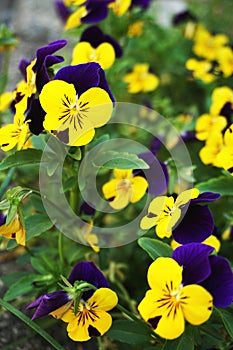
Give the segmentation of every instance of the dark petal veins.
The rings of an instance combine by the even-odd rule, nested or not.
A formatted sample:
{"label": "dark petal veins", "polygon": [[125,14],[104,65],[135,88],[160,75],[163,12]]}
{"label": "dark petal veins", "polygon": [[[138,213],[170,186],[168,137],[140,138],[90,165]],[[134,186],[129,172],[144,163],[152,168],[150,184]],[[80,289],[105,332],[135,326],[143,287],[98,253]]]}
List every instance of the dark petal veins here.
{"label": "dark petal veins", "polygon": [[68,294],[64,291],[62,290],[58,290],[60,291],[55,291],[55,292],[40,296],[40,297],[33,302],[28,306],[27,305],[27,309],[31,309],[37,307],[37,309],[34,314],[32,318],[32,320],[47,315],[53,311],[54,311],[68,302],[69,300]]}
{"label": "dark petal veins", "polygon": [[172,258],[177,261],[180,266],[183,266],[183,277],[182,282],[184,285],[193,284],[197,284],[201,282],[207,278],[211,274],[211,269],[209,261],[209,255],[213,252],[214,248],[204,244],[200,243],[192,243],[181,246],[175,249],[172,255]]}
{"label": "dark petal veins", "polygon": [[[93,262],[89,261],[90,262],[79,262],[73,269],[68,279],[68,280],[71,284],[75,284],[73,283],[78,280],[78,281],[82,280],[88,282],[92,284],[96,287],[98,288],[105,287],[109,288],[109,283],[105,277],[102,273],[96,266]],[[90,298],[94,291],[92,290],[83,293],[83,298],[84,300],[88,300]]]}
{"label": "dark petal veins", "polygon": [[204,202],[212,202],[220,198],[221,196],[220,194],[211,192],[204,192],[197,197],[199,198],[192,199],[190,202],[191,206],[193,204],[196,204]]}
{"label": "dark petal veins", "polygon": [[43,126],[43,122],[45,117],[45,112],[42,108],[40,104],[39,99],[32,99],[30,106],[30,108],[27,115],[26,120],[30,120],[29,124],[29,128],[32,133],[36,135],[38,135],[44,130]]}
{"label": "dark petal veins", "polygon": [[185,244],[195,242],[202,242],[209,237],[212,233],[214,229],[214,222],[212,214],[208,206],[190,205],[182,220],[178,225],[172,232],[174,238],[177,242],[181,244]]}
{"label": "dark petal veins", "polygon": [[88,327],[88,333],[90,337],[96,337],[101,335],[101,333],[97,330],[99,329],[97,329],[91,325]]}
{"label": "dark petal veins", "polygon": [[200,284],[205,288],[212,294],[213,298],[213,302],[215,306],[220,307],[226,307],[230,306],[233,300],[233,274],[229,263],[227,259],[219,256],[210,256],[209,258],[211,269],[211,273],[209,277],[204,281]]}

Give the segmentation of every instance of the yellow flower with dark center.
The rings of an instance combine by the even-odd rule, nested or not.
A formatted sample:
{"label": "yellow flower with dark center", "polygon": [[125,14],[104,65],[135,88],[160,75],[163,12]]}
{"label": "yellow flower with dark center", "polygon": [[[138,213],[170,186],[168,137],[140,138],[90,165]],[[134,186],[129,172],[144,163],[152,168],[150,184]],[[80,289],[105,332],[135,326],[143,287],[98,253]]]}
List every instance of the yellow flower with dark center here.
{"label": "yellow flower with dark center", "polygon": [[227,121],[226,117],[222,116],[215,116],[208,114],[203,114],[197,119],[195,130],[196,128],[196,135],[197,139],[203,141],[207,139],[209,134],[212,132],[220,132],[226,127],[227,123]]}
{"label": "yellow flower with dark center", "polygon": [[210,114],[213,115],[219,115],[221,110],[224,106],[225,104],[229,102],[229,103],[233,104],[233,93],[232,89],[226,86],[221,87],[215,88],[211,96],[212,102],[210,109]]}
{"label": "yellow flower with dark center", "polygon": [[123,81],[129,84],[127,88],[130,93],[134,94],[142,91],[143,92],[147,92],[152,91],[156,89],[159,83],[159,79],[158,78],[155,74],[149,73],[149,66],[150,65],[142,63],[144,64],[136,64],[134,67],[132,72],[125,75]]}
{"label": "yellow flower with dark center", "polygon": [[172,233],[172,230],[178,222],[181,217],[182,212],[181,207],[187,204],[190,200],[198,197],[199,193],[198,189],[194,188],[194,189],[187,190],[180,193],[175,201],[173,197],[160,196],[153,199],[149,206],[147,216],[143,217],[141,221],[140,226],[143,230],[148,230],[154,226],[156,226],[156,234],[161,238],[167,237],[171,237]]}
{"label": "yellow flower with dark center", "polygon": [[214,81],[215,80],[215,76],[211,73],[210,72],[212,68],[212,66],[211,62],[205,60],[201,61],[199,61],[193,58],[189,59],[188,59],[186,63],[186,68],[192,72],[194,78],[199,79],[206,83],[210,83]]}
{"label": "yellow flower with dark center", "polygon": [[143,32],[143,28],[144,22],[142,21],[138,21],[134,23],[129,26],[128,30],[127,35],[129,38],[134,37],[139,37],[141,36]]}
{"label": "yellow flower with dark center", "polygon": [[64,305],[60,308],[50,313],[50,314],[56,318],[59,318],[68,324],[67,329],[69,337],[73,340],[82,342],[89,340],[93,336],[101,336],[108,331],[112,324],[112,317],[107,312],[116,306],[118,302],[117,294],[108,288],[100,288],[94,292],[94,293],[87,301],[81,300],[78,307],[77,313],[75,315],[74,308],[70,302]]}
{"label": "yellow flower with dark center", "polygon": [[119,17],[126,13],[130,6],[131,6],[132,0],[115,0],[114,2],[109,4],[109,7],[112,8],[114,13]]}
{"label": "yellow flower with dark center", "polygon": [[217,60],[218,58],[219,49],[221,49],[228,42],[228,38],[226,35],[220,34],[212,35],[204,26],[200,25],[197,28],[194,39],[194,43],[193,50],[195,54],[201,57],[205,58],[209,60]]}
{"label": "yellow flower with dark center", "polygon": [[107,69],[111,67],[113,64],[115,60],[115,51],[113,47],[110,43],[105,42],[100,44],[97,48],[93,48],[90,43],[84,41],[79,43],[74,47],[72,60],[71,65],[73,65],[91,62],[96,62],[100,64],[103,69]]}
{"label": "yellow flower with dark center", "polygon": [[95,87],[88,89],[79,96],[78,97],[74,85],[61,80],[55,80],[45,84],[39,97],[41,105],[46,113],[44,123],[44,128],[57,137],[66,144],[72,146],[79,146],[88,144],[93,139],[95,132],[94,128],[98,128],[107,123],[111,116],[113,108],[113,105],[108,93],[101,88]]}
{"label": "yellow flower with dark center", "polygon": [[15,147],[17,144],[17,150],[19,150],[26,147],[27,149],[27,145],[26,143],[30,135],[29,127],[28,126],[28,122],[24,122],[24,117],[21,113],[16,110],[16,113],[14,118],[14,122],[15,123],[4,126],[0,129],[0,146],[3,151],[8,151]]}
{"label": "yellow flower with dark center", "polygon": [[18,244],[25,246],[26,242],[26,232],[21,222],[20,218],[17,213],[12,220],[8,225],[4,224],[0,226],[0,235],[1,235],[6,238],[11,239],[15,239]]}
{"label": "yellow flower with dark center", "polygon": [[147,189],[148,185],[146,179],[140,176],[133,176],[131,168],[130,170],[114,169],[114,179],[110,180],[110,181],[103,185],[102,189],[105,199],[114,199],[108,203],[111,207],[117,210],[125,208],[129,203],[135,203],[139,201],[144,195]]}
{"label": "yellow flower with dark center", "polygon": [[185,331],[185,320],[194,325],[199,325],[207,321],[211,315],[213,306],[213,298],[207,290],[201,286],[196,284],[192,284],[183,286],[182,281],[182,273],[183,269],[176,261],[171,258],[166,258],[160,257],[150,265],[147,276],[149,285],[151,289],[147,291],[145,296],[138,306],[139,313],[146,322],[150,323],[155,333],[159,335],[160,337],[171,340],[179,337]]}

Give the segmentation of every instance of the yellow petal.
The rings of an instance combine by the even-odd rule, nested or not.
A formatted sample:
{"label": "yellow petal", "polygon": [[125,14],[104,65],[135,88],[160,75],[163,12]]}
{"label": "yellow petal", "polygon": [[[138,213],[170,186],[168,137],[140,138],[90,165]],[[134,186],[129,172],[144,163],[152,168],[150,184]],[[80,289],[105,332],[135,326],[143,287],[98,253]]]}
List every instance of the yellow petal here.
{"label": "yellow petal", "polygon": [[170,216],[169,215],[165,215],[157,221],[156,232],[157,236],[162,239],[166,237],[169,238],[171,237],[172,233],[171,229],[171,225],[169,225],[170,220]]}
{"label": "yellow petal", "polygon": [[[167,204],[168,197],[164,196],[158,196],[160,197],[156,197],[150,204],[148,209],[148,213],[153,213],[153,214],[158,216],[163,212],[165,204]],[[174,199],[171,197],[173,199],[173,203],[172,204],[174,203]]]}
{"label": "yellow petal", "polygon": [[18,141],[18,130],[16,125],[14,124],[8,124],[10,125],[3,126],[0,130],[0,146],[3,151],[8,151],[15,147]]}
{"label": "yellow petal", "polygon": [[72,29],[73,28],[78,27],[81,23],[82,16],[83,17],[87,15],[87,11],[85,6],[83,6],[69,16],[66,22],[66,24],[64,30]]}
{"label": "yellow petal", "polygon": [[72,59],[71,65],[73,65],[85,63],[95,61],[94,59],[92,60],[90,60],[92,54],[94,49],[92,47],[89,42],[80,42],[74,47]]}
{"label": "yellow petal", "polygon": [[116,196],[113,201],[112,201],[109,203],[111,207],[117,210],[123,209],[124,208],[128,205],[131,200],[133,194],[133,190],[132,185],[129,179],[124,179],[122,180],[118,180],[116,187]]}
{"label": "yellow petal", "polygon": [[188,285],[183,287],[180,293],[180,301],[182,309],[184,315],[186,320],[190,323],[194,325],[199,325],[207,321],[211,315],[213,307],[213,299],[212,295],[201,286],[199,285]]}
{"label": "yellow petal", "polygon": [[99,310],[108,311],[112,309],[116,306],[118,302],[118,298],[116,293],[110,289],[108,288],[101,288],[97,289],[88,301],[88,305],[95,310]]}
{"label": "yellow petal", "polygon": [[117,184],[119,180],[117,179],[113,179],[103,185],[102,190],[105,198],[107,199],[115,197],[117,195],[116,188]]}
{"label": "yellow petal", "polygon": [[130,179],[132,176],[132,170],[130,169],[126,170],[128,169],[115,169],[113,170],[114,176],[115,178],[120,179]]}
{"label": "yellow petal", "polygon": [[115,14],[120,17],[121,16],[126,13],[129,8],[131,4],[132,0],[118,0],[108,6],[111,8],[112,8]]}
{"label": "yellow petal", "polygon": [[77,317],[74,317],[68,324],[67,329],[68,335],[72,340],[81,342],[89,340],[92,337],[90,337],[88,332],[88,328],[90,324],[90,319],[87,319],[85,323],[83,325],[83,322],[78,322],[78,321]]}
{"label": "yellow petal", "polygon": [[81,95],[78,101],[80,112],[92,123],[93,127],[97,128],[102,126],[107,123],[111,116],[113,108],[113,105],[108,93],[104,90],[100,88],[90,88]]}
{"label": "yellow petal", "polygon": [[[73,300],[70,300],[70,301],[63,305],[59,308],[50,313],[53,317],[57,319],[61,319],[65,322],[69,322],[69,320],[73,319],[75,316],[73,312],[74,311],[69,308],[72,306],[73,302]],[[69,313],[68,311],[69,309]]]}
{"label": "yellow petal", "polygon": [[175,206],[179,207],[179,206],[187,204],[191,199],[194,199],[198,197],[200,193],[198,189],[194,188],[192,189],[186,190],[179,194],[175,202]]}
{"label": "yellow petal", "polygon": [[99,45],[96,50],[97,61],[101,66],[103,69],[107,69],[111,67],[113,64],[115,60],[115,51],[113,47],[110,43],[103,43]]}
{"label": "yellow petal", "polygon": [[212,246],[214,249],[215,247],[216,252],[219,252],[221,245],[220,241],[218,240],[216,236],[212,235],[210,236],[205,240],[201,243]]}
{"label": "yellow petal", "polygon": [[143,217],[140,223],[140,228],[144,230],[148,230],[157,224],[157,218],[155,217],[150,217],[147,216]]}
{"label": "yellow petal", "polygon": [[172,282],[172,290],[178,290],[179,287],[182,281],[182,272],[183,268],[174,260],[171,258],[158,257],[149,267],[147,277],[150,288],[156,290],[162,290],[166,284],[171,287],[171,280]]}
{"label": "yellow petal", "polygon": [[2,112],[6,110],[10,105],[14,98],[14,96],[13,92],[6,92],[0,95],[0,112]]}
{"label": "yellow petal", "polygon": [[153,74],[148,73],[146,77],[143,82],[143,89],[141,89],[145,92],[147,92],[155,90],[159,84],[159,80],[157,76]]}
{"label": "yellow petal", "polygon": [[[105,334],[110,328],[112,324],[112,317],[106,312],[102,310],[98,310],[95,314],[99,317],[90,323],[90,326],[94,327],[100,334],[101,335]],[[88,332],[91,336],[91,331],[89,327]]]}
{"label": "yellow petal", "polygon": [[138,176],[136,176],[132,178],[131,181],[133,189],[133,195],[132,193],[131,203],[134,203],[139,201],[145,194],[148,187],[148,184],[145,178]]}
{"label": "yellow petal", "polygon": [[154,330],[156,334],[163,338],[170,340],[178,338],[184,331],[185,327],[185,322],[183,313],[181,307],[178,305],[172,309],[172,312],[168,312],[162,316],[158,323],[157,328]]}

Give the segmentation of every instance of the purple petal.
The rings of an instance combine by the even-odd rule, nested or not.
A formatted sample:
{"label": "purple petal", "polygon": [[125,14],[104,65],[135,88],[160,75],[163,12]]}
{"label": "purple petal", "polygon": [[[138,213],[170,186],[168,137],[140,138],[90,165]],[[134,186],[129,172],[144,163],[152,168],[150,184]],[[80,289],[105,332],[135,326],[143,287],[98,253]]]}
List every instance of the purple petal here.
{"label": "purple petal", "polygon": [[19,64],[19,69],[23,76],[25,81],[26,81],[26,70],[27,66],[32,62],[30,60],[22,59],[21,60]]}
{"label": "purple petal", "polygon": [[193,204],[195,204],[205,202],[212,202],[220,198],[221,196],[220,194],[211,192],[205,192],[201,193],[198,197],[199,198],[193,199],[190,201],[191,206]]}
{"label": "purple petal", "polygon": [[71,13],[70,9],[66,6],[65,5],[63,1],[61,0],[57,0],[54,2],[55,8],[55,9],[58,15],[64,23],[65,23],[68,18],[69,17]]}
{"label": "purple petal", "polygon": [[184,142],[192,141],[197,140],[195,131],[184,131],[182,132],[181,133],[181,137]]}
{"label": "purple petal", "polygon": [[31,101],[30,108],[27,115],[26,120],[30,120],[29,124],[29,128],[32,133],[36,135],[39,135],[44,130],[43,123],[45,116],[46,113],[45,112],[42,108],[40,104],[39,99],[34,99]]}
{"label": "purple petal", "polygon": [[150,4],[152,0],[132,0],[132,5],[130,6],[139,6],[143,8],[147,8]]}
{"label": "purple petal", "polygon": [[99,74],[100,78],[99,87],[103,89],[108,92],[109,95],[114,105],[115,100],[113,95],[109,87],[106,77],[104,70],[101,67],[99,70]]}
{"label": "purple petal", "polygon": [[52,54],[64,47],[67,44],[67,40],[63,39],[61,40],[53,41],[46,46],[39,48],[36,52],[36,62],[33,68],[34,72],[36,72],[40,69],[43,64],[46,57],[47,56]]}
{"label": "purple petal", "polygon": [[211,267],[211,274],[205,281],[200,284],[205,288],[212,294],[213,298],[213,302],[215,306],[220,307],[226,307],[230,306],[233,300],[233,274],[229,263],[227,259],[219,256],[210,256],[209,259]]}
{"label": "purple petal", "polygon": [[43,64],[37,72],[36,81],[36,86],[39,93],[41,92],[44,85],[50,81],[50,78],[48,73],[47,68],[57,63],[63,62],[64,60],[64,58],[60,56],[56,56],[48,55],[44,60]]}
{"label": "purple petal", "polygon": [[155,137],[152,141],[150,147],[151,150],[154,155],[161,149],[162,144],[161,140]]}
{"label": "purple petal", "polygon": [[209,261],[209,255],[213,252],[214,248],[204,244],[200,243],[192,243],[181,246],[174,250],[173,255],[172,253],[172,258],[176,260],[180,266],[183,266],[183,278],[182,282],[186,285],[191,284],[196,284],[201,282],[207,278],[211,274],[211,269]]}
{"label": "purple petal", "polygon": [[81,19],[81,22],[85,24],[92,24],[97,23],[103,20],[107,17],[108,13],[108,9],[107,5],[104,4],[104,5],[95,4],[94,6],[92,5],[88,5],[86,6],[88,13],[86,16]]}
{"label": "purple petal", "polygon": [[[102,273],[96,266],[93,262],[89,261],[90,262],[81,262],[77,263],[71,272],[70,276],[69,276],[68,280],[72,285],[76,281],[84,281],[88,282],[92,284],[97,288],[105,287],[109,288],[109,283],[105,277]],[[82,296],[84,300],[86,300],[90,298],[94,291],[90,290],[91,291],[84,292]]]}
{"label": "purple petal", "polygon": [[6,221],[6,215],[4,215],[1,211],[0,214],[0,226],[4,225]]}
{"label": "purple petal", "polygon": [[100,65],[97,63],[92,62],[90,63],[82,64],[71,66],[67,66],[63,68],[60,69],[56,74],[54,78],[54,80],[63,80],[74,85],[78,95],[80,96],[82,93],[89,89],[93,87],[98,87],[100,83],[99,69],[101,69]]}
{"label": "purple petal", "polygon": [[58,290],[60,291],[55,291],[55,292],[40,296],[40,297],[33,302],[28,306],[27,305],[27,309],[31,309],[37,307],[37,309],[34,314],[32,318],[32,320],[47,315],[53,311],[54,311],[68,302],[69,300],[68,294],[64,291],[62,290]]}
{"label": "purple petal", "polygon": [[94,217],[96,211],[93,205],[90,203],[84,201],[81,205],[80,207],[79,214],[80,215],[85,215]]}
{"label": "purple petal", "polygon": [[197,242],[201,243],[211,235],[214,229],[214,222],[212,214],[208,206],[190,205],[182,220],[178,225],[173,231],[173,237],[178,243],[185,244],[190,243]]}
{"label": "purple petal", "polygon": [[165,164],[164,163],[159,161],[152,153],[153,152],[144,152],[146,153],[139,154],[138,157],[144,160],[150,167],[149,169],[140,170],[133,173],[136,175],[142,176],[146,178],[148,182],[148,193],[152,194],[152,195],[156,196],[160,195],[166,191],[168,183],[168,172]]}

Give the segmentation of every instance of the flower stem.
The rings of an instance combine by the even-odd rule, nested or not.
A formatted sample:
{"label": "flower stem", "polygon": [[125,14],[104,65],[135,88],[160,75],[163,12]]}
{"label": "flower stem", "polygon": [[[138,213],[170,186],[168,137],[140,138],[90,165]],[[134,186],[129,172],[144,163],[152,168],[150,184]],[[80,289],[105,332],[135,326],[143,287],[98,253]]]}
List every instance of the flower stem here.
{"label": "flower stem", "polygon": [[98,350],[104,350],[103,342],[102,341],[101,337],[97,337],[98,345]]}
{"label": "flower stem", "polygon": [[58,250],[59,258],[61,269],[62,270],[63,270],[64,262],[63,247],[63,235],[60,231],[58,237]]}

